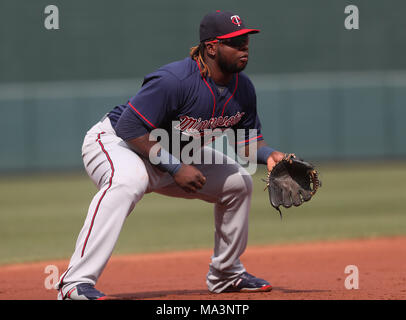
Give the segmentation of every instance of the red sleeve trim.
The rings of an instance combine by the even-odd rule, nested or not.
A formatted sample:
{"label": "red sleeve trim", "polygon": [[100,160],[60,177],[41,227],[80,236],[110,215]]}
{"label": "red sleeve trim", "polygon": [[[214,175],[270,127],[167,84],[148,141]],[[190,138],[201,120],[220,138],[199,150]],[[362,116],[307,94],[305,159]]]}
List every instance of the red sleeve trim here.
{"label": "red sleeve trim", "polygon": [[152,127],[154,128],[158,128],[153,124],[145,117],[130,103],[132,102],[128,102],[129,106],[145,121]]}
{"label": "red sleeve trim", "polygon": [[243,141],[237,142],[237,144],[241,144],[249,142],[253,140],[263,138],[263,135],[262,134],[257,136]]}

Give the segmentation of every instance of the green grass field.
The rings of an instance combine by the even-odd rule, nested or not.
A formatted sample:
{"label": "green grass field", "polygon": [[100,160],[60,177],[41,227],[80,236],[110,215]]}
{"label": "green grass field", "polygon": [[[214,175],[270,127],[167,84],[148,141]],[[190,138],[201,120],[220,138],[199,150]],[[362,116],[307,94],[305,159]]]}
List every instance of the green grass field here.
{"label": "green grass field", "polygon": [[[262,171],[253,176],[255,185],[250,218],[249,245],[309,241],[330,239],[359,238],[396,235],[406,235],[406,163],[380,163],[364,165],[319,165],[323,185],[313,200],[300,207],[282,210],[284,215],[282,222],[277,212],[269,205],[267,192],[263,192]],[[0,264],[53,259],[69,258],[73,250],[77,235],[81,227],[91,199],[96,190],[89,178],[83,174],[43,174],[14,177],[9,176],[0,178]],[[212,205],[199,200],[176,199],[154,194],[147,194],[126,221],[114,254],[206,248],[212,248],[214,231]]]}

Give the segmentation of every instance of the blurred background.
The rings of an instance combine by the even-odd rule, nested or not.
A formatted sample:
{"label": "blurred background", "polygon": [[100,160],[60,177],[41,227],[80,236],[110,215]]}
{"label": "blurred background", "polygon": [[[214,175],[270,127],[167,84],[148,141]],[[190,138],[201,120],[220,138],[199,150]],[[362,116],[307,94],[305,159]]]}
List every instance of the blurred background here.
{"label": "blurred background", "polygon": [[[399,0],[319,0],[219,1],[162,0],[146,1],[120,0],[53,1],[1,0],[0,5],[0,127],[0,263],[66,257],[70,254],[95,189],[82,168],[81,145],[86,131],[116,105],[124,103],[139,90],[143,77],[164,64],[187,57],[190,48],[198,43],[198,28],[201,18],[208,12],[219,9],[237,12],[248,26],[261,29],[261,33],[251,36],[249,65],[246,70],[257,89],[258,111],[262,120],[264,136],[270,145],[282,151],[294,153],[320,166],[324,185],[313,202],[291,209],[282,224],[270,209],[258,174],[251,221],[252,244],[321,239],[405,234],[406,230],[405,208],[401,201],[406,198],[406,125],[406,40],[406,2]],[[135,218],[131,218],[124,231],[116,252],[158,251],[212,246],[213,231],[211,206],[199,203],[199,210],[190,214],[190,201],[165,198],[165,206],[155,200],[163,196],[149,195],[140,204]],[[59,30],[47,30],[44,26],[46,5],[57,5],[59,12]],[[344,26],[346,5],[356,5],[359,10],[359,30],[347,30]],[[151,228],[161,235],[151,237]],[[361,165],[360,160],[368,160],[368,165]]]}

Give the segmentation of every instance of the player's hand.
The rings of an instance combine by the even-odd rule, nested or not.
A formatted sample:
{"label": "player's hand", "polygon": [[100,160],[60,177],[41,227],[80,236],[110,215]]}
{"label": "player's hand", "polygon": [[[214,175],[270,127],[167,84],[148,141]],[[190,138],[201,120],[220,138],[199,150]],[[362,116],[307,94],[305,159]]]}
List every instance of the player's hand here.
{"label": "player's hand", "polygon": [[274,166],[285,157],[285,153],[284,153],[277,151],[273,151],[270,155],[267,160],[267,167],[268,171],[271,171]]}
{"label": "player's hand", "polygon": [[202,173],[202,172],[195,167],[191,165],[182,164],[181,168],[178,171],[173,177],[176,183],[184,190],[189,193],[191,192],[193,193],[202,188],[206,181],[206,177]]}

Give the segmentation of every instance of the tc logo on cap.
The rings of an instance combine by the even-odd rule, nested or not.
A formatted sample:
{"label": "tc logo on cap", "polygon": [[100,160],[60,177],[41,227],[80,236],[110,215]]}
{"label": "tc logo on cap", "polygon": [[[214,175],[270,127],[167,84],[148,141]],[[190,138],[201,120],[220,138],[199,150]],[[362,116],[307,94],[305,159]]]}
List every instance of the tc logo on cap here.
{"label": "tc logo on cap", "polygon": [[233,24],[240,26],[241,24],[241,19],[238,15],[234,15],[230,17],[231,20]]}

